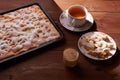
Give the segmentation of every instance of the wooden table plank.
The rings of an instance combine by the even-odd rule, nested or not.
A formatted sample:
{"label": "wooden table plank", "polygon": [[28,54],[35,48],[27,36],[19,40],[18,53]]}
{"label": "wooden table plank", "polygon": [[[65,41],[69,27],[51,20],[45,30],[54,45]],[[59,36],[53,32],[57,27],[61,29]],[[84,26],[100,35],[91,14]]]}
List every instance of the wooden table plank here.
{"label": "wooden table plank", "polygon": [[55,1],[58,6],[59,4],[59,6],[62,10],[66,10],[69,6],[76,4],[78,4],[83,5],[87,7],[89,11],[98,12],[102,12],[100,11],[105,12],[112,12],[119,13],[120,11],[119,4],[120,6],[120,1],[118,0],[73,0],[75,1],[71,0],[67,1],[69,0],[53,0]]}

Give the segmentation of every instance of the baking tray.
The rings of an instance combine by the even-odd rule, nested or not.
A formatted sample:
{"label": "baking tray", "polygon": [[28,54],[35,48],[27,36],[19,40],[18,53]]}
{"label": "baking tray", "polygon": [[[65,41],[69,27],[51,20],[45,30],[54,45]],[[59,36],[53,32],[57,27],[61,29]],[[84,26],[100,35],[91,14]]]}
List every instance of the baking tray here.
{"label": "baking tray", "polygon": [[60,35],[61,36],[57,39],[55,39],[46,43],[41,45],[38,47],[30,49],[24,52],[22,52],[18,54],[4,59],[0,60],[0,64],[7,61],[11,60],[20,56],[27,54],[31,52],[39,49],[44,47],[48,47],[47,46],[57,42],[63,39],[64,37],[63,33],[58,26],[50,16],[46,10],[40,3],[36,2],[32,3],[29,3],[29,4],[18,7],[14,8],[11,9],[3,12],[0,12],[0,16],[1,15],[11,12],[24,8],[34,5],[38,5],[40,8],[50,21],[59,33]]}

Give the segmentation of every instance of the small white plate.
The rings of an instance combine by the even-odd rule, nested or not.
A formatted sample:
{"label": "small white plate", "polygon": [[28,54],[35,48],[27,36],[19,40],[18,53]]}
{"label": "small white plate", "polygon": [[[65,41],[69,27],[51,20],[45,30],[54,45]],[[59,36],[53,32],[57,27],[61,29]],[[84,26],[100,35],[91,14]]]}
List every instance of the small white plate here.
{"label": "small white plate", "polygon": [[[115,42],[112,37],[111,37],[107,34],[102,32],[98,32],[97,31],[93,32],[89,32],[81,36],[78,41],[78,47],[82,54],[91,59],[96,60],[106,60],[112,57],[116,52],[117,47]],[[101,53],[102,55],[103,53],[106,49],[107,56],[101,57]],[[92,50],[94,52],[89,52]],[[109,51],[110,52],[107,51],[108,49]],[[98,57],[99,54],[100,57]],[[96,55],[97,53],[97,57]]]}
{"label": "small white plate", "polygon": [[91,29],[92,24],[93,26],[94,21],[93,17],[89,12],[87,13],[86,22],[84,25],[79,28],[75,28],[72,26],[71,26],[69,21],[68,20],[68,16],[67,11],[69,10],[64,10],[66,11],[62,12],[62,15],[61,13],[59,20],[60,18],[60,22],[63,26],[65,28],[71,31],[78,32],[80,32],[88,30],[90,27]]}

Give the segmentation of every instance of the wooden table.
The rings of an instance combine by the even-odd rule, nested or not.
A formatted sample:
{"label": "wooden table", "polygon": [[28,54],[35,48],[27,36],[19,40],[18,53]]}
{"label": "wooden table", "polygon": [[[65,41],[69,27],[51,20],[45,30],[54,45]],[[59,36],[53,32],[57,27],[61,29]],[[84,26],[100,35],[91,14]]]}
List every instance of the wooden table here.
{"label": "wooden table", "polygon": [[[47,47],[34,51],[28,55],[25,55],[9,61],[2,64],[0,64],[0,80],[120,80],[120,50],[119,52],[120,46],[120,0],[0,0],[0,12],[26,4],[33,2],[39,2],[46,8],[48,12],[56,23],[57,23],[64,34],[64,39],[56,44],[51,45]],[[79,62],[78,61],[78,66],[72,69],[66,68],[63,63],[62,56],[63,50],[69,47],[75,48],[76,49],[80,52],[78,49],[77,44],[79,37],[83,34],[92,31],[99,31],[104,32],[108,34],[113,37],[117,44],[118,49],[115,55],[110,59],[106,61],[94,61],[87,58],[80,53]],[[89,12],[93,15],[95,22],[90,30],[83,32],[78,33],[72,32],[67,30],[60,24],[59,19],[60,14],[65,10],[71,5],[73,5],[74,4],[80,4],[86,6]]]}

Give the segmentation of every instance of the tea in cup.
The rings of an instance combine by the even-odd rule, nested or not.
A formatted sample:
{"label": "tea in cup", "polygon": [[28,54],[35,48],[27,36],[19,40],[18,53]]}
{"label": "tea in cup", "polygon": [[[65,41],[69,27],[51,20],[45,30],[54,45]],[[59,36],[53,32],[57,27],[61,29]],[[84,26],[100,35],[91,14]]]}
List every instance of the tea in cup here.
{"label": "tea in cup", "polygon": [[77,28],[82,26],[84,23],[85,25],[87,13],[88,12],[86,8],[84,6],[80,5],[73,5],[69,7],[68,10],[68,19],[70,23],[71,26],[76,27],[77,27]]}

